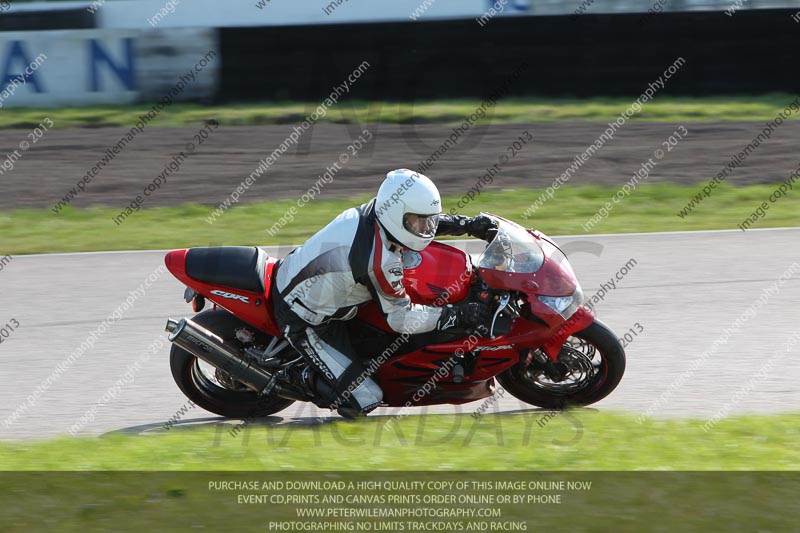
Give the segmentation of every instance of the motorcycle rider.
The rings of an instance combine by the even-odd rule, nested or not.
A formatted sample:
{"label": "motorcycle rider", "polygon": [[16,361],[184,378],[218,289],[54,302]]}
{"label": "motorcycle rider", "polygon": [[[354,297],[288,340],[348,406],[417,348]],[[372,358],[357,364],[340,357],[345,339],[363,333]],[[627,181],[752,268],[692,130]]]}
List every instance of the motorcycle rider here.
{"label": "motorcycle rider", "polygon": [[277,322],[285,337],[310,365],[301,368],[291,366],[277,377],[301,388],[320,407],[337,408],[341,416],[352,417],[371,411],[382,401],[382,389],[367,375],[351,344],[345,321],[353,318],[362,304],[374,299],[393,331],[412,334],[436,330],[477,327],[489,321],[489,306],[484,301],[471,299],[443,307],[413,304],[404,290],[402,252],[407,249],[420,252],[438,235],[469,235],[489,241],[495,234],[496,222],[483,215],[472,217],[442,214],[440,194],[429,177],[407,169],[398,169],[388,173],[375,198],[360,206],[348,209],[278,263],[273,298]]}

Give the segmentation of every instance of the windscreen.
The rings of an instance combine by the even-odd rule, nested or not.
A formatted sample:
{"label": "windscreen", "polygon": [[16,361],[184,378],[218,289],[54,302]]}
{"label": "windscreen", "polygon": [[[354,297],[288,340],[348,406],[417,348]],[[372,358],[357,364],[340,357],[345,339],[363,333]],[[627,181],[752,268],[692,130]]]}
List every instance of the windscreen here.
{"label": "windscreen", "polygon": [[493,217],[498,223],[498,229],[497,234],[478,259],[477,267],[516,273],[533,273],[542,267],[544,260],[544,254],[541,248],[532,236],[522,227],[505,220]]}

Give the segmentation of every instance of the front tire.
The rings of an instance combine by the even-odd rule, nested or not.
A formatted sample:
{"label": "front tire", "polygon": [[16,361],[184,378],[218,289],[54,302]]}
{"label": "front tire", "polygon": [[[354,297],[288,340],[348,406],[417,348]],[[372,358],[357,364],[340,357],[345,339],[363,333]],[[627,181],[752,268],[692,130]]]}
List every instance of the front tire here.
{"label": "front tire", "polygon": [[592,324],[568,338],[559,355],[559,364],[572,380],[555,381],[548,378],[542,366],[534,362],[527,366],[517,365],[496,376],[499,384],[512,395],[518,399],[530,404],[547,409],[562,409],[572,406],[584,406],[592,404],[604,398],[616,388],[623,376],[626,364],[626,359],[623,347],[612,330],[596,319]]}
{"label": "front tire", "polygon": [[[173,377],[180,390],[199,407],[216,414],[231,418],[246,419],[266,416],[283,410],[294,402],[290,400],[270,395],[263,396],[237,382],[227,379],[223,383],[208,374],[212,367],[180,347],[173,345],[170,354],[170,364]],[[209,309],[196,315],[193,320],[234,345],[241,344],[235,337],[235,331],[240,328],[246,328],[255,334],[255,344],[264,345],[268,342],[270,337],[246,324],[230,313],[220,309]]]}

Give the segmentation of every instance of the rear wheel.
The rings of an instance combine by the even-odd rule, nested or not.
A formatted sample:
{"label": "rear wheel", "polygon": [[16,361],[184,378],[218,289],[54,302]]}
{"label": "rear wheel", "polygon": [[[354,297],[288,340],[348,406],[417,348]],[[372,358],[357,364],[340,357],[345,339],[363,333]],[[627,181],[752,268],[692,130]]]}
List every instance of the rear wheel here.
{"label": "rear wheel", "polygon": [[619,383],[624,373],[626,362],[625,354],[622,346],[614,333],[600,321],[595,320],[591,325],[569,337],[561,349],[558,362],[548,369],[540,360],[546,357],[542,352],[534,353],[534,359],[528,366],[516,365],[497,376],[498,383],[513,396],[529,404],[550,409],[560,409],[571,406],[584,406],[597,402],[612,392]]}
{"label": "rear wheel", "polygon": [[[233,418],[250,418],[266,416],[280,411],[291,405],[294,401],[270,395],[262,396],[178,346],[173,344],[170,355],[170,364],[174,380],[183,393],[199,407],[222,416]],[[245,328],[255,335],[254,345],[266,345],[271,337],[256,330],[228,312],[220,309],[204,311],[193,317],[194,321],[218,335],[231,344],[242,346],[241,342],[236,339],[236,329]]]}

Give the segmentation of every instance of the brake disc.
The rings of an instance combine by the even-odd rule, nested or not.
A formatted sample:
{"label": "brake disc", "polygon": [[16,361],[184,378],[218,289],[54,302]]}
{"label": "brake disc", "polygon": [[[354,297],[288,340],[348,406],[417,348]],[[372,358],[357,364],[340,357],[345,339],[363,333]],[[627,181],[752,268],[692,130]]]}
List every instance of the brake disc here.
{"label": "brake disc", "polygon": [[[566,394],[583,389],[589,381],[593,377],[597,370],[592,361],[595,350],[592,345],[582,341],[578,344],[584,344],[583,348],[592,348],[585,353],[569,344],[563,346],[557,362],[553,364],[554,369],[548,369],[548,363],[542,364],[538,361],[534,367],[529,367],[525,375],[534,382],[537,386],[555,393]],[[551,370],[558,370],[558,375],[554,376]]]}

